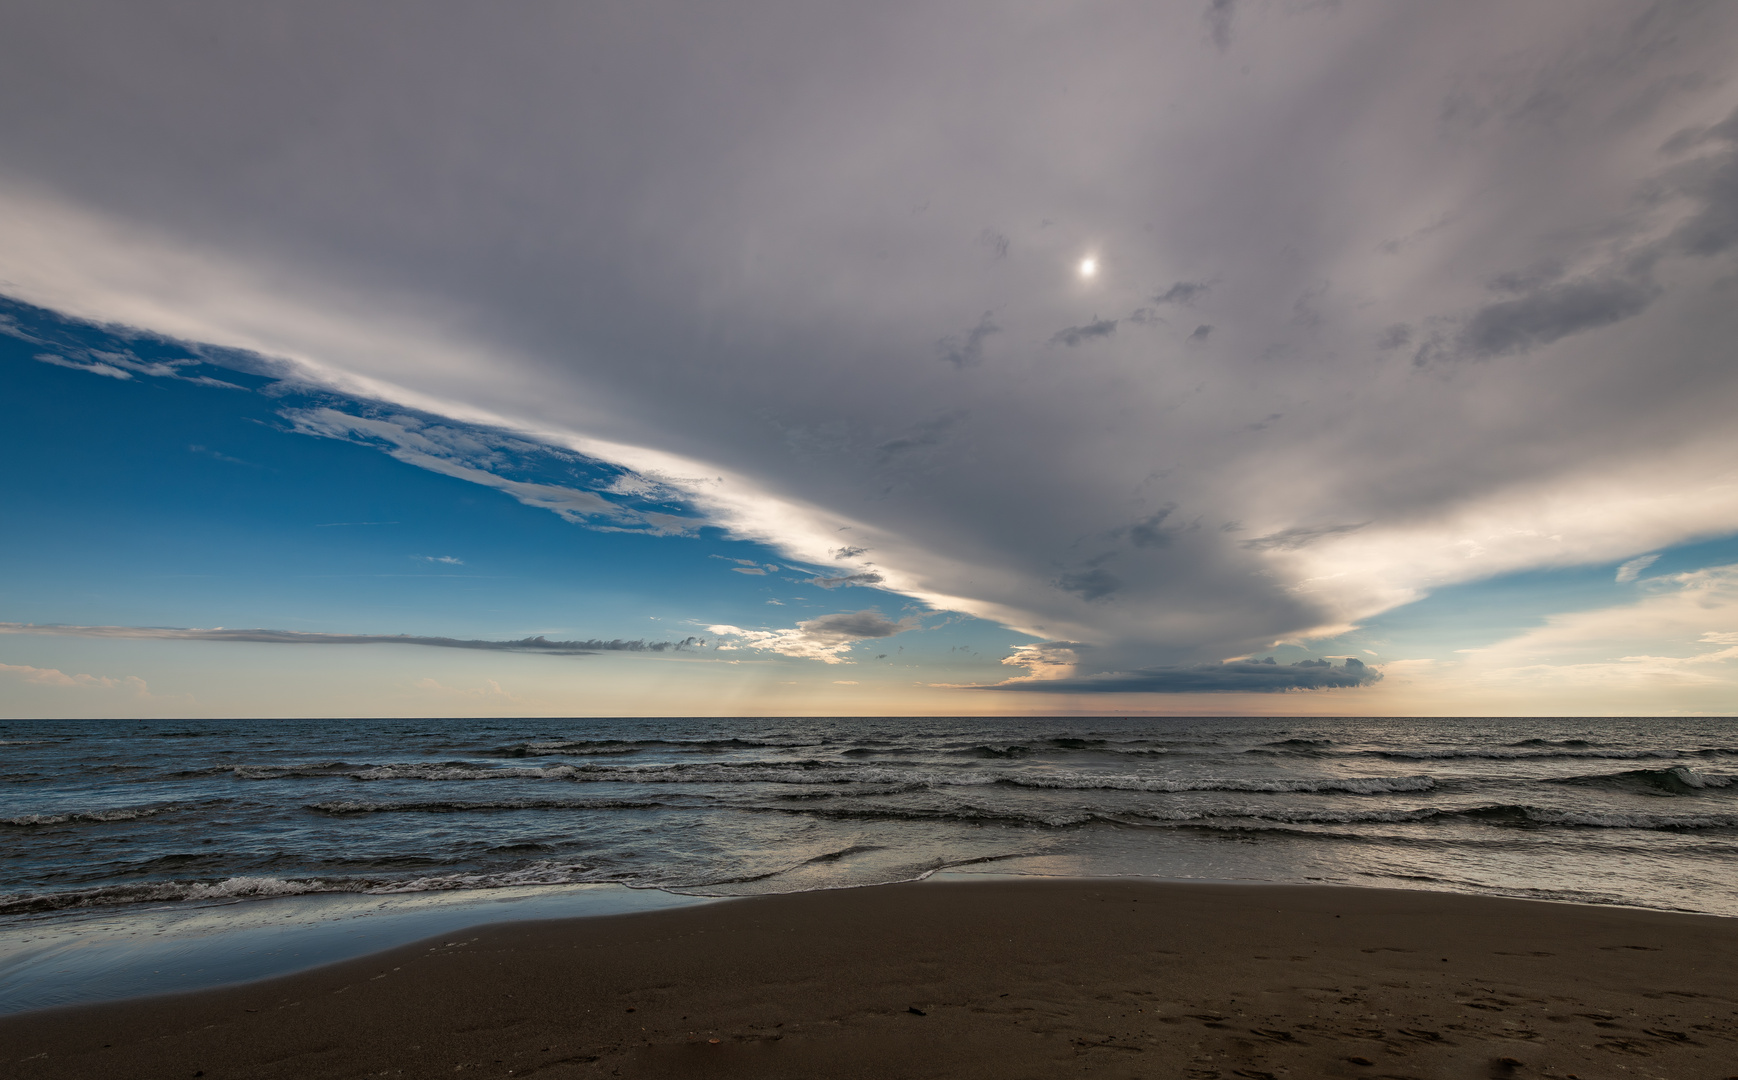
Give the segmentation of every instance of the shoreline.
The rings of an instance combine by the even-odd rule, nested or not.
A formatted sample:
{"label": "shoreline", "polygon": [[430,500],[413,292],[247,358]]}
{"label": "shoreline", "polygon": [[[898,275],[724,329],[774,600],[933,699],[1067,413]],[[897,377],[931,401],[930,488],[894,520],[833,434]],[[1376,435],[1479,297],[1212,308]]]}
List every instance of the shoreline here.
{"label": "shoreline", "polygon": [[1593,1076],[1732,1077],[1738,1057],[1738,920],[1715,916],[1446,893],[1308,885],[1003,878],[920,882],[757,897],[649,912],[487,924],[280,977],[197,991],[44,1009],[0,1017],[0,1054],[21,1077],[453,1075],[644,1076],[1053,1076],[1065,1068],[1109,1076]]}
{"label": "shoreline", "polygon": [[240,986],[365,957],[428,938],[518,922],[591,918],[766,896],[958,882],[1076,881],[1089,883],[1142,882],[1161,885],[1280,886],[1436,893],[1563,905],[1738,919],[1718,912],[1596,902],[1560,897],[1446,891],[1404,886],[1229,878],[1167,878],[1141,874],[1066,875],[943,869],[917,878],[780,893],[723,895],[631,887],[620,883],[590,883],[383,894],[324,892],[188,903],[171,901],[65,911],[0,926],[0,1018],[67,1006],[114,1002]]}
{"label": "shoreline", "polygon": [[63,912],[0,926],[0,1017],[57,1007],[237,986],[360,958],[436,935],[520,921],[594,917],[711,902],[709,898],[610,884],[562,885],[394,894],[324,893],[202,902],[175,901]]}

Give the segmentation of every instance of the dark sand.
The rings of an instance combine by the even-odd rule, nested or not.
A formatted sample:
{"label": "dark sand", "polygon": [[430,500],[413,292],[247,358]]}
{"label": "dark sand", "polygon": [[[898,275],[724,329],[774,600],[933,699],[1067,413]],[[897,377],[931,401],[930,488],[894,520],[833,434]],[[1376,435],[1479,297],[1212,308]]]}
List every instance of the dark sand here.
{"label": "dark sand", "polygon": [[196,993],[49,1010],[0,1019],[0,1064],[9,1078],[462,1076],[855,1078],[954,1077],[1576,1077],[1724,1078],[1738,1076],[1738,920],[1426,893],[1313,887],[1185,885],[1092,879],[907,885],[758,898],[663,912],[486,927],[279,979]]}

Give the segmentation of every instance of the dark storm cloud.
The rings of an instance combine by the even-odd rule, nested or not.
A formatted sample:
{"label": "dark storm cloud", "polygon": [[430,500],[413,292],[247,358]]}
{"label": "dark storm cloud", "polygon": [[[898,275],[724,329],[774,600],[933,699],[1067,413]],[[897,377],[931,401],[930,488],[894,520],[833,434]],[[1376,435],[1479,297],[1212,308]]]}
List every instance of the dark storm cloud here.
{"label": "dark storm cloud", "polygon": [[1215,693],[1347,689],[1371,685],[1382,678],[1380,672],[1351,657],[1338,667],[1325,660],[1308,660],[1289,665],[1278,665],[1270,658],[1265,660],[1157,667],[1066,678],[1008,682],[975,689],[1047,693]]}
{"label": "dark storm cloud", "polygon": [[1214,326],[1203,324],[1197,326],[1189,336],[1189,341],[1199,343],[1207,340],[1214,328]]}
{"label": "dark storm cloud", "polygon": [[1099,319],[1084,325],[1068,327],[1056,332],[1050,340],[1052,344],[1061,344],[1072,347],[1095,338],[1107,338],[1114,334],[1119,320],[1107,320]]}
{"label": "dark storm cloud", "polygon": [[44,625],[0,623],[0,633],[134,639],[212,641],[301,645],[359,645],[388,644],[561,656],[583,656],[606,652],[658,653],[683,649],[703,642],[692,637],[676,642],[633,639],[552,641],[541,635],[513,640],[474,640],[432,636],[317,633],[259,629],[198,629],[142,627]]}

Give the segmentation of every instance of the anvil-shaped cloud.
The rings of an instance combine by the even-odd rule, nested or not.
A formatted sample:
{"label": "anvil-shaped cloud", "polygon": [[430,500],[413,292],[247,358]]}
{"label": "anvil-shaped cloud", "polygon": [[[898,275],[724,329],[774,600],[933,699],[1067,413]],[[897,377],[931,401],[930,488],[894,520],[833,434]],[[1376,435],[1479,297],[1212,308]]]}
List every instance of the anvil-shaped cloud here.
{"label": "anvil-shaped cloud", "polygon": [[[60,0],[12,6],[0,50],[0,278],[10,294],[60,311],[263,356],[305,383],[591,455],[675,492],[701,519],[832,574],[1083,648],[1070,690],[1268,676],[1221,660],[1327,632],[1449,584],[1524,568],[1621,559],[1738,529],[1738,370],[1728,355],[1738,319],[1730,288],[1738,247],[1738,5],[1485,1],[1430,5],[914,3],[646,2],[614,14],[553,2],[496,9],[448,2],[264,5]],[[325,411],[302,416],[307,431],[380,441],[403,460],[487,484],[594,526],[680,534],[695,523],[493,480],[477,461],[417,442],[422,428]],[[752,644],[837,659],[838,645],[807,624]],[[1344,666],[1279,670],[1324,686],[1369,681]]]}

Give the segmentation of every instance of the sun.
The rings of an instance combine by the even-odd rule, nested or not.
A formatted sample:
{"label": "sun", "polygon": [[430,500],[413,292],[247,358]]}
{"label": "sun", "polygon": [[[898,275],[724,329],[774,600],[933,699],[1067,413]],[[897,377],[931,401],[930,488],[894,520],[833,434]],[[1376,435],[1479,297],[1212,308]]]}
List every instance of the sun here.
{"label": "sun", "polygon": [[1084,279],[1090,279],[1096,276],[1099,268],[1098,261],[1095,257],[1088,256],[1080,260],[1077,268],[1079,276]]}

